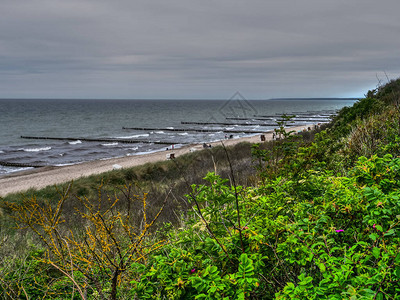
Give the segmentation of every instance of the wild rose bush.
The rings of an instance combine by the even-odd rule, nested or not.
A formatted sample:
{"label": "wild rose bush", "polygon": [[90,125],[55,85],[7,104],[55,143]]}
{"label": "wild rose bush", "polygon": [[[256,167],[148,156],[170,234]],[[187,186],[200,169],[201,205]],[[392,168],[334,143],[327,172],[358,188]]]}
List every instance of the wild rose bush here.
{"label": "wild rose bush", "polygon": [[[400,264],[399,244],[400,240],[400,191],[400,159],[388,155],[382,158],[374,156],[369,159],[361,157],[348,176],[333,176],[328,172],[309,171],[306,180],[292,181],[279,178],[257,189],[253,188],[234,187],[214,174],[209,174],[206,178],[211,184],[192,187],[201,211],[194,213],[191,223],[178,233],[171,233],[171,244],[153,257],[151,263],[142,266],[143,276],[132,284],[136,287],[131,291],[140,298],[197,299],[318,299],[400,299]],[[238,227],[238,214],[241,214],[241,228]],[[238,209],[235,204],[237,198],[239,203]]]}

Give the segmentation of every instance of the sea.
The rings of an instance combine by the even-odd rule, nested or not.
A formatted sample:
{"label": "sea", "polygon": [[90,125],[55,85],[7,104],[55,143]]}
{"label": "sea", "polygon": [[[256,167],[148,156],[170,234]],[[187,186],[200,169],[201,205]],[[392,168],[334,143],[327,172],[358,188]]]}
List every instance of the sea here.
{"label": "sea", "polygon": [[283,114],[295,116],[290,126],[325,123],[343,107],[353,105],[358,99],[292,99],[248,100],[238,93],[226,100],[142,100],[46,99],[0,99],[0,177],[8,174],[42,166],[59,166],[75,164],[95,160],[131,156],[182,147],[187,144],[211,142],[257,134],[275,129]]}

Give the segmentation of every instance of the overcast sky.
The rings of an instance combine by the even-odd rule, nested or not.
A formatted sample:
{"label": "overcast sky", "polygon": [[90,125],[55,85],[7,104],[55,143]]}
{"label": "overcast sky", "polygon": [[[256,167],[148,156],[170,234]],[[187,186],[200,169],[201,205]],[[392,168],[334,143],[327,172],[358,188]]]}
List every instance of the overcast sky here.
{"label": "overcast sky", "polygon": [[248,99],[264,99],[276,97],[362,97],[368,90],[376,87],[379,79],[386,82],[386,77],[395,78],[400,77],[400,0],[242,0],[7,0],[0,0],[0,98],[168,98],[229,99],[237,90]]}

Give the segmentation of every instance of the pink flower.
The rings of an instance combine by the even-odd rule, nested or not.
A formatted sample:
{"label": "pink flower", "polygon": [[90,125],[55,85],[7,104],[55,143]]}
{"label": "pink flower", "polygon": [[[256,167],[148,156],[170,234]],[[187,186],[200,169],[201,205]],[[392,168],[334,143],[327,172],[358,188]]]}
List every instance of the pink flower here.
{"label": "pink flower", "polygon": [[192,275],[196,270],[195,268],[192,269],[191,269],[190,273],[191,272]]}
{"label": "pink flower", "polygon": [[337,232],[343,232],[345,230],[342,229],[338,229],[340,230],[334,230]]}
{"label": "pink flower", "polygon": [[376,228],[376,224],[373,224],[373,228],[375,229]]}

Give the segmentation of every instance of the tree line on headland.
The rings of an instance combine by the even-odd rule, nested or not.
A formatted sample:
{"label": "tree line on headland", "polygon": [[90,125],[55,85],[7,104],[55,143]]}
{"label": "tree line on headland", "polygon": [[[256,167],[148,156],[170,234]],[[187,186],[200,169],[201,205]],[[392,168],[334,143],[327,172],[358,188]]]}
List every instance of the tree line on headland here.
{"label": "tree line on headland", "polygon": [[283,130],[290,117],[285,115],[277,126],[276,133],[283,139],[252,145],[243,143],[229,148],[222,146],[188,154],[174,160],[114,171],[77,180],[72,183],[16,195],[9,195],[0,200],[0,294],[2,299],[400,299],[400,78],[370,91],[352,106],[343,108],[329,123],[314,131],[294,134]]}

